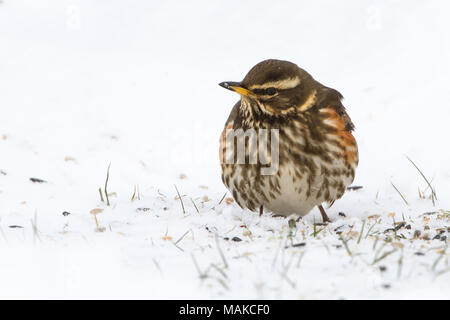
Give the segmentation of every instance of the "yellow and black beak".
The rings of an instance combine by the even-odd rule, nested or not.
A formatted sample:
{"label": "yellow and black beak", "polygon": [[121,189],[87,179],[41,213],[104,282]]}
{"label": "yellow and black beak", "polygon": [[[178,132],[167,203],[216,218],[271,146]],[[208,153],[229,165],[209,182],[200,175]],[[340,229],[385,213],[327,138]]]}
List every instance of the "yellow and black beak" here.
{"label": "yellow and black beak", "polygon": [[243,96],[248,96],[252,94],[253,93],[249,90],[243,87],[242,87],[241,83],[237,82],[232,82],[226,81],[228,82],[223,82],[219,83],[220,86],[229,90],[234,91]]}

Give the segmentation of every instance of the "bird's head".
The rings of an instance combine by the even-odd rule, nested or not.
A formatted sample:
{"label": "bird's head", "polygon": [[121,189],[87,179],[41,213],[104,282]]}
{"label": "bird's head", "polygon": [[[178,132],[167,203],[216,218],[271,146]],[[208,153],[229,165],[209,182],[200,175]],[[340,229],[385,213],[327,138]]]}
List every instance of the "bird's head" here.
{"label": "bird's head", "polygon": [[296,64],[286,61],[270,59],[260,62],[252,68],[241,82],[223,82],[218,85],[236,92],[241,95],[242,101],[241,108],[252,108],[252,111],[272,116],[284,115],[297,112],[304,112],[313,106],[317,100],[317,93],[318,83],[304,70],[298,67]]}

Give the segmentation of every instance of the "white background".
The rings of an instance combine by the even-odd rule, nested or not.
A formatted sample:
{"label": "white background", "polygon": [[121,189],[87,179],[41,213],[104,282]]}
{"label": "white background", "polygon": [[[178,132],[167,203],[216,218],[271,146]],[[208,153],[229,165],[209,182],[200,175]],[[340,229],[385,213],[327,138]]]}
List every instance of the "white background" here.
{"label": "white background", "polygon": [[[437,273],[448,269],[448,251],[442,252],[446,240],[409,240],[416,229],[426,233],[425,224],[430,224],[430,238],[449,224],[448,213],[434,214],[428,222],[421,213],[450,209],[449,129],[450,38],[449,5],[443,1],[283,1],[110,1],[3,0],[0,4],[0,168],[6,175],[0,174],[0,245],[2,249],[0,268],[0,298],[450,298],[450,272]],[[334,222],[314,238],[312,224],[319,216],[316,208],[299,225],[293,242],[307,242],[305,247],[283,249],[288,234],[287,220],[243,211],[235,203],[217,205],[224,194],[218,159],[218,139],[225,121],[238,96],[216,85],[223,80],[240,81],[254,64],[268,58],[290,60],[310,72],[317,81],[340,91],[353,122],[360,152],[360,164],[354,184],[365,188],[347,194],[327,211]],[[374,237],[350,240],[352,256],[348,255],[334,229],[344,224],[348,237],[375,221],[367,217],[380,214],[381,222],[373,228],[385,240],[384,230],[392,226],[393,212],[396,223],[404,218],[412,224],[395,252],[382,260],[388,271],[380,272],[378,262],[372,266]],[[426,190],[427,184],[405,156],[411,157],[435,187],[438,200],[434,207],[429,199],[419,199],[418,190]],[[98,188],[104,185],[107,167],[110,162],[111,208],[100,202]],[[200,279],[192,255],[203,271],[212,263],[225,271],[210,270],[206,279]],[[104,208],[97,218],[104,232],[97,232],[91,209]],[[180,190],[186,210],[184,216],[173,184]],[[136,184],[142,193],[139,201],[130,201]],[[217,247],[215,232],[227,262],[226,269]],[[224,241],[222,237],[242,237],[242,242]],[[30,183],[29,177],[43,178],[47,183]],[[395,192],[391,182],[400,190],[409,205]],[[399,257],[403,257],[403,269],[398,276]],[[390,242],[379,253],[390,251]],[[38,231],[33,231],[32,222],[35,218]],[[186,233],[176,248],[173,243]],[[150,208],[144,213],[136,208]],[[190,199],[197,204],[199,215]],[[337,215],[345,211],[346,218]]]}

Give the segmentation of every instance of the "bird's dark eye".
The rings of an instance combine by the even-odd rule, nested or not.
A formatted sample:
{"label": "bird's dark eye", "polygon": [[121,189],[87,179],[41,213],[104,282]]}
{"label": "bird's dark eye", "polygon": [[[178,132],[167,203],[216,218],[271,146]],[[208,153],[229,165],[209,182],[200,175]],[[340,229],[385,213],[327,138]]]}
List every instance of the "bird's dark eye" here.
{"label": "bird's dark eye", "polygon": [[261,95],[272,95],[276,94],[277,91],[276,90],[274,87],[269,87],[271,88],[263,89],[255,89],[252,91],[256,94]]}
{"label": "bird's dark eye", "polygon": [[276,93],[276,89],[274,87],[270,87],[266,89],[266,94],[269,95],[274,95]]}

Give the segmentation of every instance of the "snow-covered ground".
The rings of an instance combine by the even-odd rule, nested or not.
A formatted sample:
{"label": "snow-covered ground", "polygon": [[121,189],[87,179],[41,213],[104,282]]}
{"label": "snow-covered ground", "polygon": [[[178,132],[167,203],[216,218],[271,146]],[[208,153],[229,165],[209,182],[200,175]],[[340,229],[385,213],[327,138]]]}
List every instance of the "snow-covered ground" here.
{"label": "snow-covered ground", "polygon": [[[448,242],[450,223],[449,107],[450,62],[450,5],[443,1],[283,1],[175,1],[1,0],[0,9],[0,298],[287,298],[291,299],[352,298],[450,298],[450,271]],[[288,59],[309,71],[317,80],[344,93],[346,106],[356,126],[356,135],[360,151],[360,164],[354,184],[364,188],[349,192],[327,211],[334,222],[326,226],[314,225],[320,216],[316,209],[291,228],[286,219],[242,211],[230,198],[221,182],[218,158],[218,137],[237,96],[216,85],[223,80],[240,80],[253,65],[266,58]],[[437,202],[433,205],[427,183],[405,155],[415,162],[436,190]],[[100,200],[99,189],[104,187],[108,166],[111,162],[108,186],[110,206]],[[181,192],[185,213],[174,187]],[[43,179],[45,183],[31,182],[30,178]]]}

